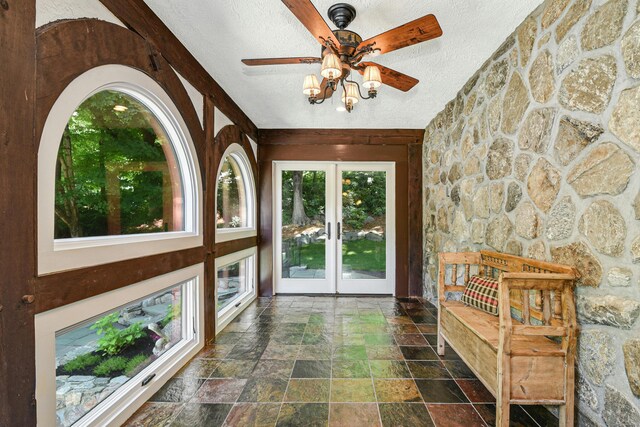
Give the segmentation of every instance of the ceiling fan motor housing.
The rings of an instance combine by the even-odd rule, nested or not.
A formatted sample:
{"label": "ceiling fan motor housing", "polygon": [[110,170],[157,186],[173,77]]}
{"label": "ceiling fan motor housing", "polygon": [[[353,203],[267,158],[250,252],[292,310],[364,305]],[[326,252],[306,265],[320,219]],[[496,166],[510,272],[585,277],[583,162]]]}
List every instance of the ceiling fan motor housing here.
{"label": "ceiling fan motor housing", "polygon": [[345,29],[356,17],[356,9],[352,6],[346,3],[337,3],[330,7],[328,11],[328,15],[332,22],[341,30]]}

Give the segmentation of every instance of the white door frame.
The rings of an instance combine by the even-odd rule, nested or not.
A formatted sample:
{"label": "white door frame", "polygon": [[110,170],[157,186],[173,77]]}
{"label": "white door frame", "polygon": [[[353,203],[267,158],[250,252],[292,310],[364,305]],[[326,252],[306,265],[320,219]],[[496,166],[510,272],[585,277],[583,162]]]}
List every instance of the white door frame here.
{"label": "white door frame", "polygon": [[[273,236],[274,247],[273,256],[273,284],[274,294],[284,293],[317,294],[380,294],[395,295],[396,265],[396,247],[395,162],[338,162],[316,161],[273,161],[273,168]],[[341,181],[342,171],[386,171],[386,274],[384,279],[342,279],[342,238],[338,242],[337,227],[338,221],[342,222],[342,191]],[[325,248],[326,272],[324,279],[282,279],[282,239],[280,234],[282,227],[282,172],[288,170],[317,171],[325,171],[325,230],[331,229],[331,237]]]}
{"label": "white door frame", "polygon": [[[386,248],[385,252],[386,260],[385,279],[342,279],[342,241],[343,233],[338,237],[337,262],[336,278],[337,282],[336,291],[340,294],[390,294],[395,295],[395,227],[396,223],[395,216],[395,163],[389,162],[341,162],[337,164],[336,179],[338,183],[342,182],[342,171],[363,171],[386,172],[386,216],[385,234]],[[336,191],[337,221],[343,224],[342,211],[342,196],[341,191]]]}
{"label": "white door frame", "polygon": [[[336,188],[334,168],[333,163],[325,162],[298,162],[284,161],[275,163],[273,168],[274,174],[273,181],[274,209],[273,216],[274,226],[273,230],[274,252],[274,272],[273,281],[274,293],[332,294],[336,292],[335,271],[335,231],[335,198],[332,194]],[[331,238],[325,246],[325,279],[310,278],[300,279],[282,278],[282,240],[281,236],[282,224],[282,172],[287,170],[316,171],[325,172],[325,231],[331,229]]]}

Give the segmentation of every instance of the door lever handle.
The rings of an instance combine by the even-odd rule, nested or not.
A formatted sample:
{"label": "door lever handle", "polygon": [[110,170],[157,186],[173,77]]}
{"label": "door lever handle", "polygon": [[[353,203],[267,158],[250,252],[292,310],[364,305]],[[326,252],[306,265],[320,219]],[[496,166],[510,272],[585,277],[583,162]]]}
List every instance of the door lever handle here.
{"label": "door lever handle", "polygon": [[337,240],[340,240],[341,238],[341,224],[339,221],[337,224]]}
{"label": "door lever handle", "polygon": [[327,223],[327,240],[331,240],[331,223]]}

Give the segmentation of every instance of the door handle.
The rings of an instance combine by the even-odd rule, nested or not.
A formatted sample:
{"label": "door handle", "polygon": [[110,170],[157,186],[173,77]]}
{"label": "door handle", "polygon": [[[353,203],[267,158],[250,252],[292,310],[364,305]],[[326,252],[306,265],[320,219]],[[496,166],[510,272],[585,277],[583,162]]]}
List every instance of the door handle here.
{"label": "door handle", "polygon": [[331,240],[331,223],[327,223],[327,240]]}
{"label": "door handle", "polygon": [[341,224],[339,221],[337,224],[337,240],[340,240],[341,238]]}

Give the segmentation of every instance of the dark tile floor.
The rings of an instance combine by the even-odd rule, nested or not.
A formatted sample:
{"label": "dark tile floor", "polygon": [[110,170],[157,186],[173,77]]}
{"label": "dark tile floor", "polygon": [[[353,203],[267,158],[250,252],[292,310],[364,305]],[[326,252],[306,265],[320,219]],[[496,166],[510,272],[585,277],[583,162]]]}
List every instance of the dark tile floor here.
{"label": "dark tile floor", "polygon": [[[495,425],[495,400],[482,384],[449,347],[443,358],[436,354],[436,307],[415,300],[390,298],[309,297],[301,296],[257,300],[219,334],[214,345],[205,348],[127,422],[127,426],[349,426],[462,426],[467,427]],[[512,426],[555,426],[558,421],[544,408],[512,406]]]}

